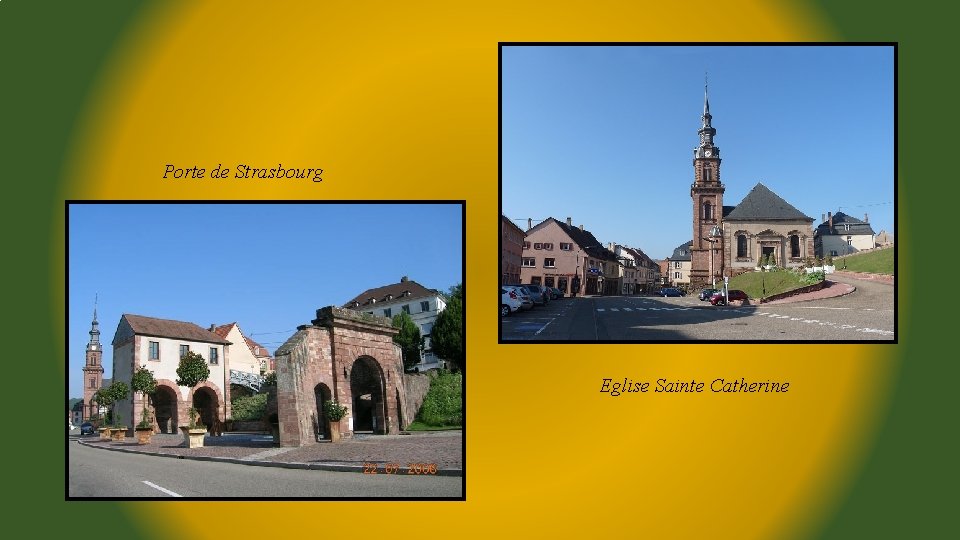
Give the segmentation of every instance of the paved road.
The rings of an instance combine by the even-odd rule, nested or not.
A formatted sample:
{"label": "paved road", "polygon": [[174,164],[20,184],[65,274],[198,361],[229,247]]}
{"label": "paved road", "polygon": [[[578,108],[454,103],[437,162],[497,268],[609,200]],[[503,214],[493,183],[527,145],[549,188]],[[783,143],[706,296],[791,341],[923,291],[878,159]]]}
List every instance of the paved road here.
{"label": "paved road", "polygon": [[171,458],[111,451],[86,447],[72,440],[68,447],[68,493],[70,497],[135,498],[162,498],[179,496],[190,498],[343,498],[389,497],[408,498],[443,497],[458,498],[462,496],[462,477],[348,473],[255,466]]}
{"label": "paved road", "polygon": [[854,283],[857,292],[841,297],[783,304],[734,307],[713,306],[694,297],[673,298],[624,296],[616,297],[565,298],[543,307],[501,318],[501,339],[506,342],[513,341],[740,341],[790,340],[795,341],[832,341],[891,340],[895,339],[893,285],[837,277],[836,281]]}

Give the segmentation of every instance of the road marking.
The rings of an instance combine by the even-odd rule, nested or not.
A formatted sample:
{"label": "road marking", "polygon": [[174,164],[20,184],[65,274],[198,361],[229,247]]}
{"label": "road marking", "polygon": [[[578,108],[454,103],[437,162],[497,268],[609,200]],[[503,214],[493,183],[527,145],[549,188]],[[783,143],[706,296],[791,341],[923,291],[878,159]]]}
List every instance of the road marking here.
{"label": "road marking", "polygon": [[181,497],[183,496],[172,491],[166,489],[151,482],[144,480],[143,483],[151,487],[169,495],[173,497]]}
{"label": "road marking", "polygon": [[596,308],[596,311],[602,312],[606,310],[603,308]]}
{"label": "road marking", "polygon": [[610,311],[614,312],[618,312],[619,310],[619,308],[610,308]]}

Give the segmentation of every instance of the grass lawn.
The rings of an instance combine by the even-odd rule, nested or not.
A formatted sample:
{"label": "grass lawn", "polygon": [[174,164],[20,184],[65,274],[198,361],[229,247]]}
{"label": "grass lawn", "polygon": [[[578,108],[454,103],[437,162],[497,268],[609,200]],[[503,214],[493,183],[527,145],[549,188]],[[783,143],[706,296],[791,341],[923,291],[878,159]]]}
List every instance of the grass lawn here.
{"label": "grass lawn", "polygon": [[863,272],[888,275],[894,275],[895,271],[894,262],[894,249],[890,248],[842,257],[834,258],[834,265],[839,270],[844,268],[844,259],[846,259],[846,271]]}
{"label": "grass lawn", "polygon": [[761,298],[803,287],[796,274],[790,271],[775,271],[771,272],[748,272],[731,278],[728,289],[736,289],[745,291],[750,298]]}
{"label": "grass lawn", "polygon": [[406,431],[433,431],[456,430],[462,429],[462,426],[432,426],[424,424],[419,421],[413,421],[406,429]]}

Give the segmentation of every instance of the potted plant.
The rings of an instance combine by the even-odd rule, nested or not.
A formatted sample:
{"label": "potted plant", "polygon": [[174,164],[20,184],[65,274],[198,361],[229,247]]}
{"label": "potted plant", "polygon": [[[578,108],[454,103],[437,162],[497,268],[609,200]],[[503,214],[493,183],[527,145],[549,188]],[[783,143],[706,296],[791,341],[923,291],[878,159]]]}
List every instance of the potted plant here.
{"label": "potted plant", "polygon": [[323,403],[324,414],[329,421],[330,430],[329,430],[331,442],[339,442],[341,437],[340,430],[340,426],[339,422],[347,415],[348,408],[337,401],[328,400]]}
{"label": "potted plant", "polygon": [[148,404],[148,395],[153,394],[156,390],[157,384],[152,372],[144,366],[140,366],[135,372],[131,380],[131,386],[132,390],[141,394],[142,398],[142,411],[141,420],[135,428],[137,439],[139,444],[148,444],[153,434],[154,430]]}
{"label": "potted plant", "polygon": [[823,270],[825,274],[834,272],[835,268],[832,256],[828,254],[825,259],[824,264]]}
{"label": "potted plant", "polygon": [[[103,408],[109,409],[113,402],[112,398],[107,387],[102,387],[94,393],[93,399],[98,405],[98,409]],[[100,434],[100,440],[110,440],[111,436],[111,428],[108,424],[105,414],[98,430]]]}
{"label": "potted plant", "polygon": [[[178,377],[176,383],[180,386],[194,387],[208,378],[210,372],[205,359],[197,353],[191,351],[182,357],[176,372]],[[198,419],[199,411],[192,406],[189,410],[190,421],[188,425],[178,426],[184,435],[184,443],[187,448],[193,448],[202,447],[207,429]]]}

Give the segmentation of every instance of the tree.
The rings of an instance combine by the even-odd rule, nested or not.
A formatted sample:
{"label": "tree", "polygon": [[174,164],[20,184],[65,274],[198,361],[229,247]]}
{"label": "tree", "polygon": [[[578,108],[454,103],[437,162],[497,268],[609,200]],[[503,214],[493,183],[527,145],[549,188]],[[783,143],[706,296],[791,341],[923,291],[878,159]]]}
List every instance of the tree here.
{"label": "tree", "polygon": [[450,288],[451,295],[448,300],[446,308],[439,314],[431,332],[431,346],[436,355],[453,363],[458,371],[462,371],[465,367],[465,359],[463,323],[463,307],[464,291],[462,283]]}
{"label": "tree", "polygon": [[157,383],[153,373],[145,366],[141,366],[135,371],[131,380],[131,387],[134,392],[140,392],[142,397],[143,405],[141,422],[139,427],[149,427],[147,400],[147,395],[152,394],[156,391]]}
{"label": "tree", "polygon": [[123,400],[127,398],[129,394],[129,388],[127,384],[121,381],[117,381],[106,387],[101,388],[95,393],[93,398],[97,403],[110,409],[111,415],[111,423],[116,426],[120,426],[120,416],[113,407],[117,401]]}
{"label": "tree", "polygon": [[[210,371],[206,361],[202,356],[192,351],[188,351],[186,355],[181,358],[176,372],[178,377],[176,381],[177,385],[181,386],[194,387],[198,384],[204,381],[209,377]],[[198,412],[194,406],[189,409],[190,419],[189,427],[193,428],[197,426],[196,419]]]}
{"label": "tree", "polygon": [[399,333],[393,337],[393,341],[401,347],[404,368],[407,370],[411,369],[421,361],[421,351],[423,347],[423,340],[418,327],[413,321],[410,315],[406,312],[402,312],[392,318],[392,326],[399,329]]}

